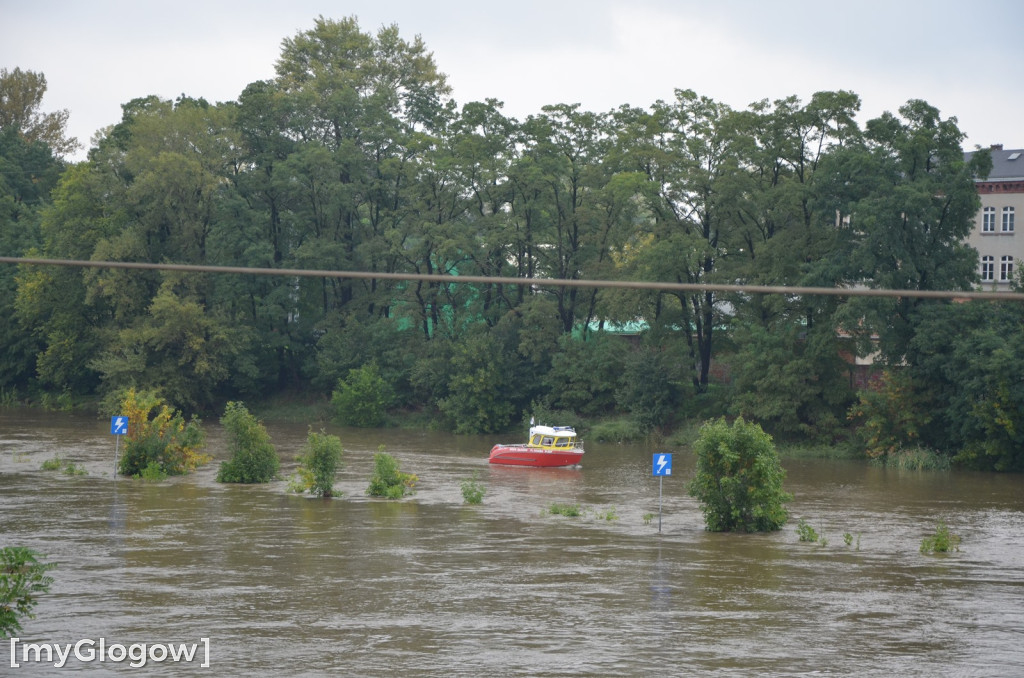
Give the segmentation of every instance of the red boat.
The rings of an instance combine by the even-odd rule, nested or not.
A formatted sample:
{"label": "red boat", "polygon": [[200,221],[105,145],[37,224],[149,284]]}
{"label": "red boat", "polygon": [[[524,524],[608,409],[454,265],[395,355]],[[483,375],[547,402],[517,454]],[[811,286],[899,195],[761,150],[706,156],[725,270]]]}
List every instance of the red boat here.
{"label": "red boat", "polygon": [[579,464],[584,453],[582,443],[578,440],[574,428],[565,426],[557,427],[531,425],[529,441],[525,444],[497,444],[491,449],[488,463],[537,467],[558,467],[573,466]]}

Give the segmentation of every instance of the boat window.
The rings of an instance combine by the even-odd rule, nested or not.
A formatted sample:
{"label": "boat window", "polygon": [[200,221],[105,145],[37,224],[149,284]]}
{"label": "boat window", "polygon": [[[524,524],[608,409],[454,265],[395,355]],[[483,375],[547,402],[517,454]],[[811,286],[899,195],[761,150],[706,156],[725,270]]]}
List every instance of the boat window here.
{"label": "boat window", "polygon": [[541,443],[541,436],[539,435],[534,435],[531,441],[531,444],[536,445],[540,445]]}
{"label": "boat window", "polygon": [[547,446],[551,446],[554,440],[550,437],[545,437],[542,442],[542,445]]}

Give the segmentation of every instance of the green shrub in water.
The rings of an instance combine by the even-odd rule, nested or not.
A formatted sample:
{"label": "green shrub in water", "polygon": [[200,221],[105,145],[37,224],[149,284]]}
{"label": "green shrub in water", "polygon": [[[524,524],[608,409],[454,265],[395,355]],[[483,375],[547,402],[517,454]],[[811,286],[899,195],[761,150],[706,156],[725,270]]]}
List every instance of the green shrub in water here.
{"label": "green shrub in water", "polygon": [[815,543],[819,541],[819,536],[812,526],[802,519],[798,523],[796,531],[799,536],[799,541],[806,542]]}
{"label": "green shrub in water", "polygon": [[42,470],[50,471],[59,470],[63,464],[63,460],[59,456],[44,461],[41,466]]}
{"label": "green shrub in water", "polygon": [[141,476],[150,466],[155,465],[164,476],[184,474],[209,461],[210,457],[201,451],[205,445],[205,436],[199,420],[194,418],[186,422],[182,414],[163,402],[154,392],[138,392],[130,388],[121,399],[118,411],[129,418],[128,434],[124,442],[123,453],[118,463],[118,473],[128,476]]}
{"label": "green shrub in water", "polygon": [[141,477],[143,480],[153,482],[158,482],[166,479],[169,475],[157,461],[151,461],[148,465],[137,474],[137,477]]}
{"label": "green shrub in water", "polygon": [[416,475],[402,472],[399,467],[399,462],[388,453],[381,451],[374,454],[374,470],[367,492],[368,496],[381,497],[391,499],[400,499],[406,495],[412,493],[418,479]]}
{"label": "green shrub in water", "polygon": [[577,517],[581,515],[581,509],[579,504],[574,504],[552,503],[548,509],[550,514],[555,515],[561,515],[569,517]]}
{"label": "green shrub in water", "polygon": [[940,521],[934,534],[924,538],[921,543],[920,548],[920,553],[944,553],[952,551],[959,551],[960,537],[950,532],[948,527],[945,523]]}
{"label": "green shrub in water", "polygon": [[465,504],[481,504],[486,490],[478,481],[478,473],[474,473],[472,478],[468,479],[464,479],[461,483],[461,489]]}
{"label": "green shrub in water", "polygon": [[789,515],[783,505],[793,497],[781,489],[785,473],[782,468],[772,438],[757,425],[739,418],[731,425],[723,418],[703,425],[694,447],[697,457],[696,474],[690,484],[690,492],[701,504],[707,531],[738,531],[753,532],[779,530],[785,523]]}
{"label": "green shrub in water", "polygon": [[309,431],[307,442],[299,457],[299,464],[295,476],[289,481],[288,490],[299,493],[308,491],[314,495],[324,497],[334,497],[333,484],[337,472],[340,467],[343,450],[342,443],[337,436]]}
{"label": "green shrub in water", "polygon": [[278,472],[280,461],[277,453],[263,424],[251,415],[242,402],[228,402],[224,414],[220,420],[230,439],[231,458],[221,464],[217,477],[217,482],[230,483],[266,483],[274,479]]}
{"label": "green shrub in water", "polygon": [[78,466],[71,461],[65,462],[59,455],[51,459],[45,460],[41,465],[42,470],[50,471],[63,470],[64,475],[75,476],[87,475],[85,468]]}

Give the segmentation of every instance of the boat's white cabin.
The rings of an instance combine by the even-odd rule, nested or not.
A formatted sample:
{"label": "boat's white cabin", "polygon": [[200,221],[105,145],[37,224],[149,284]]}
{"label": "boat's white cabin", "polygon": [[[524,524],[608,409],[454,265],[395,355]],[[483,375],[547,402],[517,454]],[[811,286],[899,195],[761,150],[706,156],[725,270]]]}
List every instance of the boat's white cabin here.
{"label": "boat's white cabin", "polygon": [[559,449],[566,449],[575,447],[577,442],[576,433],[573,427],[557,427],[539,425],[530,427],[530,436],[529,445],[535,447],[539,447]]}

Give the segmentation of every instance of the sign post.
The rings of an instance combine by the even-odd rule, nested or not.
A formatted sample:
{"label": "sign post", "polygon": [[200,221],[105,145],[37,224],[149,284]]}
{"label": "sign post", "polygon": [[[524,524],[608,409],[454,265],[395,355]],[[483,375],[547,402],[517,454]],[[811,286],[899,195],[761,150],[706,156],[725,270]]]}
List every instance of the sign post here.
{"label": "sign post", "polygon": [[661,532],[662,518],[662,496],[663,480],[664,476],[669,476],[672,472],[672,454],[658,453],[653,454],[652,470],[653,476],[659,477],[659,514],[658,531]]}
{"label": "sign post", "polygon": [[117,468],[120,436],[127,435],[128,431],[128,417],[122,416],[113,416],[111,419],[111,434],[115,436],[115,456],[114,473],[115,479],[117,474]]}

